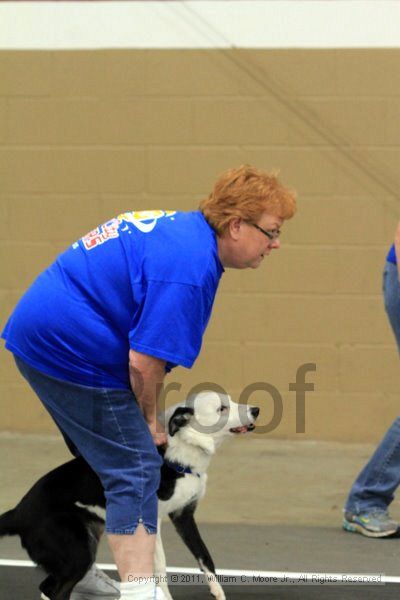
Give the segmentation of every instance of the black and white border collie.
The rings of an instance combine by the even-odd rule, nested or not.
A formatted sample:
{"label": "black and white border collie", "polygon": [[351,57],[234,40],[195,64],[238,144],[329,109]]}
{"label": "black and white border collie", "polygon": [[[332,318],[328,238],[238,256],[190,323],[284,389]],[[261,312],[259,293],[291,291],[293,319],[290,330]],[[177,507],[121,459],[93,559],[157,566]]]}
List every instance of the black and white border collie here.
{"label": "black and white border collie", "polygon": [[[98,543],[104,527],[104,521],[91,507],[105,507],[105,499],[100,480],[83,458],[78,457],[51,471],[36,482],[15,508],[0,516],[0,535],[19,535],[23,546],[36,564],[43,568],[48,575],[40,585],[42,597],[52,600],[68,600],[79,596],[79,586],[86,573],[97,569],[94,564]],[[208,550],[201,537],[194,519],[194,514],[198,503],[205,493],[209,463],[217,448],[226,437],[254,430],[259,408],[237,404],[227,395],[206,390],[167,410],[165,416],[168,443],[166,447],[159,450],[165,460],[161,468],[161,481],[158,493],[158,529],[154,567],[155,575],[159,578],[160,596],[172,600],[166,581],[166,563],[161,537],[161,520],[168,515],[180,536],[197,561],[207,579],[211,594],[219,600],[226,599],[223,590],[215,576],[215,566]],[[89,584],[91,597],[96,598],[96,582],[102,578],[92,577]]]}

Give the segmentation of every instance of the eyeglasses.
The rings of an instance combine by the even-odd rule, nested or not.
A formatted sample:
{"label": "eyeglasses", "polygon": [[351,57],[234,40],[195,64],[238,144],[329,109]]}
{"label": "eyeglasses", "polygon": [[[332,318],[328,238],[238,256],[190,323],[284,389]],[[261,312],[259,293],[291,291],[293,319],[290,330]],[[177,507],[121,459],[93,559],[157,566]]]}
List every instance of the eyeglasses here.
{"label": "eyeglasses", "polygon": [[279,230],[266,230],[254,223],[248,223],[250,224],[260,231],[272,241],[276,240],[280,237],[281,233],[282,232],[278,229]]}

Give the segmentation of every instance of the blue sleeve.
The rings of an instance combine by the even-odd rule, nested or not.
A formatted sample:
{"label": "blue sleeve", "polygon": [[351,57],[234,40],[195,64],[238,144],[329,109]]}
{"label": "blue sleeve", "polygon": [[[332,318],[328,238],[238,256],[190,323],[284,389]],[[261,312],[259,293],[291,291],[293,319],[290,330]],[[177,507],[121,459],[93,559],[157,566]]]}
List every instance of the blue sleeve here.
{"label": "blue sleeve", "polygon": [[178,283],[149,281],[147,287],[143,302],[135,317],[129,335],[130,347],[139,352],[167,361],[169,367],[176,365],[181,365],[188,368],[192,366],[200,351],[204,330],[208,319],[207,302],[205,296],[205,292],[202,287]]}
{"label": "blue sleeve", "polygon": [[387,255],[386,260],[394,264],[397,264],[397,260],[395,252],[395,248],[394,245],[392,245]]}

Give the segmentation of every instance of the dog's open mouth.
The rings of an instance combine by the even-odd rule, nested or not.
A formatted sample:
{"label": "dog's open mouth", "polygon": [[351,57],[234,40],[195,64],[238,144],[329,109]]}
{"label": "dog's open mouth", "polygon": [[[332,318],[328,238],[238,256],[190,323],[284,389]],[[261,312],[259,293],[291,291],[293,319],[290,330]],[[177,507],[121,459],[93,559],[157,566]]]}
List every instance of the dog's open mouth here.
{"label": "dog's open mouth", "polygon": [[231,428],[229,431],[235,434],[239,434],[246,433],[255,429],[255,425],[254,424],[250,424],[248,425],[242,426],[235,428]]}

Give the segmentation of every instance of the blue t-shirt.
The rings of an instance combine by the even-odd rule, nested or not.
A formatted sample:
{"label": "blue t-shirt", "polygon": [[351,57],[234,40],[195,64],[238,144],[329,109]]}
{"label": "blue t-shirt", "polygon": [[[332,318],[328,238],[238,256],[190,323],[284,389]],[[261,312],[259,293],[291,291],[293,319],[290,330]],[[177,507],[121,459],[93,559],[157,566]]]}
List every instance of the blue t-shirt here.
{"label": "blue t-shirt", "polygon": [[200,212],[145,211],[124,213],[92,231],[59,256],[54,263],[37,278],[19,302],[7,323],[2,335],[6,340],[6,347],[34,368],[54,377],[92,387],[130,388],[128,358],[130,348],[167,361],[167,371],[178,364],[190,368],[198,356],[223,268],[218,256],[216,235]]}
{"label": "blue t-shirt", "polygon": [[387,256],[387,261],[393,263],[393,264],[397,264],[397,260],[395,252],[394,243],[391,247]]}

